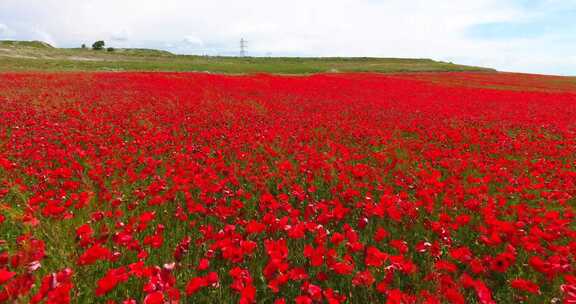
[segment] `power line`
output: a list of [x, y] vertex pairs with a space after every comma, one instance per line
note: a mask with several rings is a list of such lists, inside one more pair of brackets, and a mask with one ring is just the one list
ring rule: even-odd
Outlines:
[[240, 44], [240, 57], [246, 57], [246, 52], [248, 45], [248, 41], [246, 39], [242, 38], [241, 37]]

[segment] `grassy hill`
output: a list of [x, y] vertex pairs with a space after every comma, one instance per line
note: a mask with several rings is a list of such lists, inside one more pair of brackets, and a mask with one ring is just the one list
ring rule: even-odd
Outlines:
[[51, 45], [47, 43], [40, 41], [25, 41], [5, 40], [1, 40], [0, 43], [0, 48], [14, 48], [12, 49], [20, 48], [24, 48], [45, 49], [53, 49], [55, 48]]
[[421, 72], [444, 71], [495, 71], [487, 68], [467, 66], [427, 59], [373, 58], [309, 58], [275, 57], [271, 58], [257, 57], [245, 57], [247, 58], [183, 55], [176, 55], [166, 51], [146, 49], [117, 49], [111, 52], [77, 48], [55, 48], [46, 43], [38, 41], [0, 41], [0, 72], [13, 71], [201, 71], [227, 73], [250, 73], [259, 72], [297, 74], [328, 72]]

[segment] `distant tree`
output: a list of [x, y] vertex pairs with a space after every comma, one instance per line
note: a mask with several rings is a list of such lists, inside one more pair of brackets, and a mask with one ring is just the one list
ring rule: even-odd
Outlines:
[[108, 47], [107, 50], [109, 52], [113, 52], [116, 50], [112, 47]]
[[104, 41], [96, 41], [92, 46], [93, 50], [100, 50], [104, 49], [105, 43]]
[[82, 44], [81, 47], [82, 49], [86, 49], [87, 48], [86, 44]]

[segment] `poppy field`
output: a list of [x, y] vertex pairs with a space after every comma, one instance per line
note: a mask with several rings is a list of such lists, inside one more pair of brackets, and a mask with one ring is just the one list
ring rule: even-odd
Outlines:
[[346, 74], [321, 74], [309, 76], [285, 76], [261, 74], [237, 76], [202, 73], [4, 73], [0, 75], [0, 303], [276, 303], [387, 303], [391, 304], [442, 303], [576, 303], [576, 80], [566, 78], [500, 73]]

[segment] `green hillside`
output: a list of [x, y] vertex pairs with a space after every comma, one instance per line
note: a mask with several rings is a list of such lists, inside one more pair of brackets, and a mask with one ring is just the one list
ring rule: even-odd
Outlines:
[[157, 71], [199, 71], [229, 73], [253, 73], [257, 72], [299, 74], [326, 72], [380, 72], [384, 73], [397, 72], [469, 71], [494, 71], [489, 69], [423, 59], [377, 58], [333, 58], [251, 57], [225, 57], [182, 55], [176, 55], [166, 51], [146, 49], [115, 49], [111, 52], [104, 50], [96, 51], [91, 49], [73, 48], [55, 48], [45, 43], [37, 41], [0, 41], [0, 71]]
[[5, 40], [0, 40], [0, 48], [26, 48], [47, 49], [53, 49], [55, 48], [51, 45], [47, 43], [40, 41], [25, 41]]

